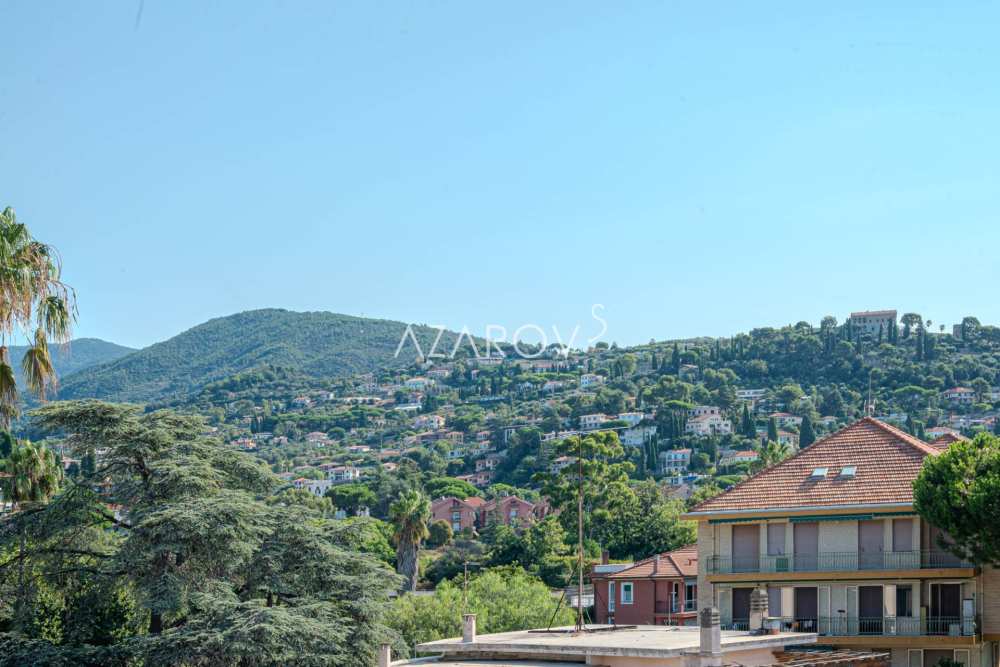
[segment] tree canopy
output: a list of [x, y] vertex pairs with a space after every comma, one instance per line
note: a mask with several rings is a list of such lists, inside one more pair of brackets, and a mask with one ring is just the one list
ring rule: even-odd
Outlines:
[[[0, 616], [0, 665], [24, 664], [49, 655], [51, 664], [122, 664], [139, 659], [145, 665], [369, 665], [381, 643], [395, 637], [383, 620], [397, 578], [383, 563], [354, 549], [359, 540], [352, 525], [324, 519], [301, 504], [265, 504], [278, 482], [263, 464], [206, 436], [201, 419], [168, 412], [141, 413], [137, 407], [86, 401], [47, 405], [34, 414], [40, 428], [63, 433], [75, 455], [98, 451], [94, 473], [71, 482], [47, 504], [22, 509], [0, 520], [0, 600], [16, 586], [18, 566], [27, 568], [35, 608], [51, 610], [48, 617], [16, 630]], [[82, 623], [80, 610], [87, 599], [98, 617]], [[14, 548], [20, 535], [28, 536], [23, 553]]]

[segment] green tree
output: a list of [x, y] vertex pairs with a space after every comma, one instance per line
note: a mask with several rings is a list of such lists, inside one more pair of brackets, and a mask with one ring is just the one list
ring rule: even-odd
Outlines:
[[803, 418], [799, 432], [799, 446], [803, 448], [815, 442], [816, 437], [811, 417], [807, 414], [803, 416]]
[[[26, 442], [15, 447], [8, 458], [0, 461], [0, 498], [11, 503], [14, 512], [47, 502], [57, 490], [61, 479], [62, 469], [52, 451], [42, 446]], [[26, 552], [28, 545], [28, 530], [23, 522], [16, 522], [18, 548], [17, 567], [17, 587], [14, 617], [15, 628], [22, 628], [24, 624], [28, 597]]]
[[547, 585], [518, 567], [488, 569], [471, 576], [465, 596], [461, 577], [441, 582], [432, 595], [402, 595], [394, 602], [389, 623], [412, 649], [416, 644], [461, 635], [461, 613], [473, 613], [477, 615], [477, 629], [484, 634], [547, 627], [551, 621], [553, 627], [571, 625], [574, 621], [574, 611], [552, 596]]
[[[202, 419], [164, 411], [144, 413], [137, 407], [86, 401], [47, 405], [36, 412], [37, 425], [45, 430], [73, 434], [67, 441], [75, 455], [97, 450], [102, 452], [94, 475], [67, 487], [46, 505], [24, 509], [0, 520], [0, 555], [9, 547], [9, 536], [23, 527], [30, 536], [26, 566], [45, 584], [57, 588], [66, 600], [76, 599], [68, 583], [88, 575], [120, 585], [91, 593], [106, 600], [103, 608], [113, 610], [116, 605], [104, 595], [122, 594], [139, 609], [143, 627], [114, 636], [113, 643], [64, 645], [52, 640], [44, 643], [13, 633], [3, 634], [0, 664], [37, 664], [40, 659], [51, 664], [124, 664], [126, 660], [152, 667], [171, 665], [278, 665], [289, 664], [349, 666], [372, 663], [379, 645], [393, 636], [383, 621], [397, 578], [387, 566], [351, 548], [355, 527], [343, 522], [326, 521], [301, 505], [268, 505], [261, 500], [278, 489], [278, 481], [262, 463], [208, 436]], [[0, 560], [0, 582], [12, 562]]]
[[751, 471], [755, 473], [770, 467], [779, 463], [790, 457], [792, 453], [790, 447], [786, 444], [770, 440], [757, 449], [758, 459], [751, 464]]
[[747, 403], [744, 403], [742, 410], [740, 431], [743, 436], [751, 439], [756, 437], [756, 426], [753, 418], [750, 413], [749, 408]]
[[[622, 509], [634, 496], [628, 482], [630, 473], [634, 472], [634, 465], [625, 459], [625, 452], [615, 432], [599, 432], [564, 439], [555, 446], [556, 457], [566, 457], [573, 462], [557, 472], [537, 473], [534, 480], [541, 485], [543, 495], [548, 496], [553, 507], [558, 510], [561, 523], [570, 535], [577, 535], [578, 491], [582, 493], [584, 529], [586, 535], [602, 543], [613, 522], [614, 514]], [[582, 484], [579, 481], [582, 468]]]
[[478, 495], [478, 489], [467, 481], [451, 477], [437, 477], [429, 480], [425, 483], [424, 488], [429, 498], [435, 499], [445, 497], [456, 497], [462, 499]]
[[11, 420], [18, 414], [19, 396], [8, 348], [15, 336], [22, 331], [30, 332], [30, 344], [22, 360], [22, 371], [27, 388], [43, 400], [54, 388], [57, 380], [48, 348], [49, 341], [64, 343], [70, 339], [72, 321], [75, 314], [74, 292], [60, 280], [61, 264], [55, 249], [34, 239], [26, 225], [18, 222], [13, 209], [8, 207], [0, 211], [0, 302], [3, 306], [0, 310], [0, 427], [9, 428]]
[[431, 516], [430, 502], [423, 494], [416, 490], [411, 489], [403, 494], [390, 506], [389, 517], [395, 528], [393, 539], [397, 549], [397, 572], [403, 576], [403, 590], [412, 591], [416, 590], [418, 575], [418, 556], [420, 545], [428, 536], [428, 522]]
[[325, 495], [331, 499], [336, 508], [342, 510], [349, 516], [354, 516], [363, 508], [373, 507], [377, 503], [377, 498], [374, 492], [363, 484], [347, 484], [335, 485], [328, 490]]
[[775, 442], [779, 440], [777, 421], [774, 417], [770, 417], [768, 421], [767, 430], [767, 437], [768, 441]]
[[913, 485], [914, 507], [924, 520], [945, 532], [951, 540], [944, 546], [957, 555], [981, 565], [1000, 566], [1000, 523], [996, 519], [1000, 514], [1000, 438], [988, 433], [980, 433], [971, 441], [956, 442], [939, 455], [926, 457], [921, 470]]
[[453, 537], [453, 531], [451, 525], [446, 521], [442, 520], [438, 520], [431, 523], [428, 532], [427, 545], [431, 548], [438, 548], [446, 545], [452, 541]]

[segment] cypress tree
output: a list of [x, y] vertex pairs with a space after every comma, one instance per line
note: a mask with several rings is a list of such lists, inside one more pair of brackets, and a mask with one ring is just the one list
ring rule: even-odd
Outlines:
[[756, 437], [756, 430], [754, 422], [749, 412], [748, 405], [744, 402], [743, 407], [741, 421], [741, 431], [744, 436], [748, 438], [752, 438]]
[[778, 442], [778, 429], [776, 420], [773, 416], [768, 421], [767, 434], [768, 440], [774, 442]]
[[803, 419], [800, 429], [799, 440], [799, 447], [805, 447], [815, 442], [816, 438], [810, 416], [806, 414]]

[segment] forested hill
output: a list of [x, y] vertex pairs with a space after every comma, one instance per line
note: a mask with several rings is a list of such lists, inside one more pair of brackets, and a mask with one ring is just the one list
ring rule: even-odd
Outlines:
[[[54, 367], [58, 377], [62, 378], [84, 369], [103, 363], [113, 361], [135, 351], [135, 349], [95, 338], [81, 338], [76, 339], [65, 345], [51, 345], [50, 351]], [[26, 346], [10, 346], [11, 361], [15, 371], [18, 384], [23, 386], [23, 379], [21, 375], [21, 363], [27, 348]]]
[[[93, 397], [117, 401], [147, 402], [179, 395], [195, 390], [210, 382], [261, 366], [275, 366], [293, 369], [315, 377], [335, 377], [410, 364], [416, 358], [416, 348], [408, 338], [397, 359], [395, 353], [408, 325], [400, 322], [357, 317], [326, 312], [295, 312], [278, 309], [262, 309], [213, 319], [167, 340], [135, 352], [115, 361], [90, 368], [64, 378], [59, 395], [61, 399]], [[413, 330], [426, 354], [439, 333], [436, 328], [415, 325]], [[445, 331], [438, 344], [437, 350], [451, 351], [458, 334]]]

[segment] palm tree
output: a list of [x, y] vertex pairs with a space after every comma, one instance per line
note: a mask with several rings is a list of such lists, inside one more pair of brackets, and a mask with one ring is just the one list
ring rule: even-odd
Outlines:
[[404, 577], [402, 590], [415, 591], [418, 575], [418, 554], [421, 542], [429, 536], [427, 525], [431, 517], [431, 509], [430, 502], [420, 491], [411, 489], [400, 496], [389, 508], [390, 521], [395, 525], [394, 541], [397, 549], [397, 572]]
[[758, 459], [751, 464], [751, 472], [755, 473], [777, 464], [791, 456], [791, 449], [789, 445], [785, 443], [781, 443], [769, 440], [758, 449]]
[[15, 446], [7, 459], [0, 462], [0, 492], [5, 501], [11, 502], [14, 510], [28, 503], [44, 502], [52, 496], [57, 489], [62, 476], [62, 468], [59, 464], [53, 451], [43, 446], [26, 442]]
[[28, 339], [29, 347], [22, 361], [22, 371], [29, 390], [43, 400], [55, 388], [56, 378], [48, 348], [49, 340], [59, 343], [68, 342], [75, 313], [75, 296], [72, 289], [60, 281], [61, 265], [57, 253], [52, 247], [35, 240], [26, 226], [17, 222], [13, 209], [8, 207], [0, 211], [0, 426], [8, 428], [12, 419], [17, 416], [19, 398], [8, 347], [17, 334], [22, 334]]
[[[0, 462], [0, 498], [4, 502], [11, 502], [14, 511], [28, 504], [45, 502], [57, 491], [62, 474], [62, 469], [53, 452], [43, 446], [26, 442], [19, 445], [15, 445], [9, 457]], [[20, 626], [24, 619], [26, 595], [25, 578], [25, 553], [27, 546], [27, 537], [24, 523], [20, 523], [20, 531], [18, 565], [18, 591], [15, 607], [15, 625]]]

